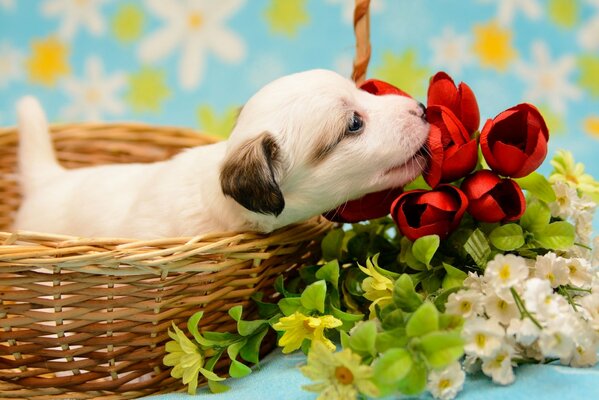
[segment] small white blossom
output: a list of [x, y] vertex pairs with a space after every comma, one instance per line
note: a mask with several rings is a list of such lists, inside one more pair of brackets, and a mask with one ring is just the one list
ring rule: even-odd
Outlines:
[[438, 371], [434, 370], [429, 373], [427, 388], [433, 396], [434, 398], [444, 400], [450, 400], [456, 397], [456, 396], [462, 389], [465, 378], [465, 374], [461, 367], [459, 362], [454, 362], [442, 370]]
[[495, 288], [503, 289], [512, 287], [517, 285], [524, 281], [529, 276], [529, 270], [524, 258], [510, 254], [504, 255], [499, 253], [493, 260], [489, 262], [485, 270], [485, 278], [488, 284]]
[[506, 331], [495, 321], [479, 317], [466, 320], [463, 328], [462, 335], [466, 343], [464, 349], [467, 354], [475, 355], [484, 360], [493, 357], [500, 348]]
[[570, 359], [572, 356], [576, 346], [572, 336], [574, 333], [570, 325], [564, 321], [554, 320], [542, 330], [538, 341], [540, 349], [545, 357], [557, 357], [561, 359]]
[[591, 258], [591, 265], [594, 266], [599, 266], [599, 236], [596, 236], [593, 240], [593, 250]]
[[580, 199], [575, 188], [571, 187], [568, 183], [562, 180], [558, 180], [551, 185], [556, 196], [556, 200], [550, 203], [549, 204], [550, 212], [553, 217], [560, 217], [566, 219], [571, 217], [576, 214], [579, 207]]
[[461, 315], [463, 318], [468, 319], [481, 313], [483, 305], [482, 300], [483, 297], [481, 293], [473, 290], [461, 290], [451, 294], [446, 303], [446, 312], [450, 314]]
[[599, 350], [599, 340], [597, 340], [597, 334], [589, 329], [586, 330], [588, 331], [578, 337], [579, 339], [572, 357], [568, 363], [570, 366], [579, 368], [584, 367], [589, 367], [594, 366], [597, 362], [597, 353]]
[[586, 259], [582, 258], [571, 258], [566, 260], [566, 265], [568, 269], [568, 280], [571, 285], [582, 288], [588, 288], [591, 286], [593, 275], [591, 271], [591, 265]]
[[583, 308], [587, 317], [589, 321], [589, 324], [594, 330], [599, 331], [599, 292], [593, 289], [593, 293], [589, 295], [577, 298], [576, 300], [578, 305]]
[[512, 361], [512, 357], [514, 353], [514, 349], [508, 344], [504, 343], [495, 355], [495, 356], [482, 362], [482, 370], [485, 375], [490, 376], [495, 384], [507, 385], [513, 382], [515, 378], [513, 371]]
[[550, 283], [547, 279], [531, 278], [525, 282], [522, 297], [527, 310], [535, 315], [537, 319], [548, 320], [554, 319], [565, 313], [569, 312], [572, 309], [565, 299], [561, 296], [553, 293]]
[[490, 319], [494, 319], [504, 325], [508, 325], [511, 320], [519, 316], [519, 312], [514, 300], [513, 297], [507, 298], [501, 297], [494, 293], [484, 297], [484, 308], [486, 313]]
[[473, 63], [474, 59], [471, 48], [472, 48], [471, 39], [469, 35], [456, 33], [452, 27], [445, 27], [440, 35], [430, 40], [430, 46], [433, 56], [432, 65], [444, 69], [453, 75], [461, 74], [462, 68]]
[[483, 293], [485, 292], [487, 286], [483, 276], [478, 274], [474, 272], [469, 272], [467, 277], [463, 280], [463, 286], [467, 289], [478, 292]]
[[594, 211], [585, 211], [580, 212], [574, 216], [574, 221], [576, 237], [577, 242], [581, 243], [586, 244], [590, 243], [593, 232], [593, 217]]
[[478, 373], [481, 369], [481, 362], [480, 360], [477, 356], [469, 354], [464, 355], [463, 367], [464, 371], [469, 374]]
[[568, 283], [568, 268], [566, 265], [566, 259], [559, 257], [554, 252], [550, 252], [542, 256], [538, 256], [535, 263], [535, 276], [542, 279], [547, 279], [554, 288]]
[[541, 329], [529, 318], [515, 318], [511, 320], [509, 325], [507, 329], [507, 334], [515, 339], [517, 343], [518, 343], [524, 346], [531, 346], [538, 338], [540, 334]]
[[108, 1], [104, 0], [89, 0], [85, 1], [75, 0], [49, 0], [41, 4], [42, 14], [47, 17], [57, 17], [60, 19], [59, 36], [64, 39], [72, 39], [76, 34], [79, 27], [83, 27], [96, 36], [103, 34], [106, 29], [106, 24], [100, 8]]

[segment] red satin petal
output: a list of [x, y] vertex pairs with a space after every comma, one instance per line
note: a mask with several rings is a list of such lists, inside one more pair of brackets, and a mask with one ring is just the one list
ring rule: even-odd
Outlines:
[[461, 82], [458, 87], [458, 95], [460, 99], [460, 105], [458, 114], [460, 119], [468, 132], [471, 135], [478, 130], [480, 123], [480, 113], [476, 98], [470, 87], [466, 83]]
[[487, 222], [491, 223], [498, 222], [504, 219], [506, 215], [497, 201], [490, 194], [486, 194], [476, 200], [470, 200], [468, 211], [476, 220], [483, 222]]
[[411, 96], [402, 90], [386, 82], [375, 79], [370, 79], [365, 81], [360, 85], [360, 89], [368, 92], [372, 94], [379, 95], [393, 94], [412, 98]]
[[431, 205], [441, 210], [446, 211], [454, 211], [459, 208], [459, 204], [457, 199], [454, 193], [449, 193], [445, 190], [432, 190], [434, 191], [429, 191], [421, 195], [416, 202], [416, 204], [424, 204]]
[[413, 241], [421, 237], [434, 234], [439, 235], [440, 239], [445, 239], [452, 230], [450, 221], [438, 221], [437, 223], [419, 227], [415, 228], [404, 226], [399, 225], [400, 232], [409, 239]]
[[540, 135], [537, 140], [536, 147], [528, 157], [518, 172], [510, 177], [516, 178], [523, 177], [528, 175], [534, 171], [542, 164], [546, 157], [547, 153], [547, 143], [545, 140], [544, 136]]
[[457, 196], [458, 202], [460, 205], [459, 209], [455, 213], [453, 220], [451, 224], [451, 230], [455, 230], [459, 225], [461, 220], [467, 209], [469, 205], [469, 201], [467, 197], [463, 191], [454, 186], [448, 185], [443, 185], [440, 190], [446, 190], [455, 193]]
[[463, 144], [470, 139], [470, 137], [467, 132], [464, 126], [457, 117], [450, 109], [441, 106], [441, 117], [446, 129], [446, 132], [450, 135], [452, 142], [459, 145]]
[[519, 219], [524, 212], [526, 207], [526, 202], [521, 189], [517, 183], [510, 179], [503, 179], [489, 194], [497, 201], [506, 216], [504, 217], [503, 222], [515, 221], [515, 220]]
[[391, 205], [397, 197], [403, 192], [403, 188], [396, 188], [368, 194], [358, 199], [350, 201], [334, 210], [325, 213], [324, 216], [331, 221], [336, 222], [352, 223], [372, 219], [384, 217], [389, 214]]
[[441, 182], [452, 182], [469, 174], [476, 166], [478, 159], [478, 148], [476, 139], [471, 141], [462, 146], [455, 146], [447, 151], [443, 162]]
[[496, 165], [497, 163], [491, 151], [490, 146], [489, 139], [489, 135], [494, 125], [493, 121], [490, 119], [488, 119], [485, 124], [481, 131], [480, 138], [479, 136], [479, 141], [482, 153], [484, 158], [490, 166], [492, 165]]
[[481, 170], [472, 174], [465, 178], [460, 187], [470, 201], [479, 199], [499, 184], [501, 180], [498, 175], [491, 171], [487, 170]]
[[427, 141], [427, 145], [430, 155], [430, 157], [427, 168], [423, 176], [428, 185], [433, 188], [437, 186], [441, 180], [442, 172], [443, 155], [442, 134], [441, 130], [437, 126], [431, 125]]
[[454, 210], [449, 211], [445, 211], [431, 205], [428, 205], [425, 209], [421, 216], [419, 225], [421, 226], [426, 225], [433, 224], [441, 220], [451, 220], [453, 216]]
[[455, 110], [459, 100], [458, 97], [458, 91], [452, 78], [444, 72], [438, 72], [431, 80], [428, 91], [427, 100], [427, 106], [438, 105], [445, 106], [452, 110]]
[[526, 161], [528, 157], [522, 150], [512, 145], [501, 142], [497, 142], [493, 147], [493, 154], [497, 163], [496, 165], [489, 164], [493, 170], [504, 176], [516, 176]]
[[392, 203], [390, 208], [393, 219], [395, 215], [401, 212], [401, 207], [405, 204], [415, 203], [419, 198], [421, 193], [427, 192], [426, 190], [421, 189], [411, 190], [403, 193], [398, 196]]

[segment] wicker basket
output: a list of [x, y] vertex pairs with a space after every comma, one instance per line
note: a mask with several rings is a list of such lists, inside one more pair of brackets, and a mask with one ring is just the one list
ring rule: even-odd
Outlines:
[[[191, 238], [169, 238], [143, 241], [117, 238], [79, 238], [31, 232], [10, 232], [11, 222], [20, 200], [15, 171], [18, 139], [15, 129], [0, 129], [0, 398], [73, 399], [101, 398], [108, 399], [134, 398], [153, 393], [180, 390], [181, 382], [170, 377], [170, 371], [162, 365], [168, 328], [172, 321], [182, 326], [193, 313], [203, 309], [202, 328], [208, 330], [235, 331], [235, 323], [226, 312], [233, 306], [243, 304], [247, 317], [255, 316], [249, 296], [260, 291], [271, 297], [274, 278], [282, 274], [289, 274], [303, 264], [315, 262], [319, 256], [319, 241], [332, 225], [320, 217], [266, 235], [253, 233], [214, 233]], [[154, 161], [166, 159], [187, 147], [212, 143], [216, 140], [185, 129], [128, 124], [76, 124], [52, 127], [52, 133], [58, 157], [64, 166], [73, 168], [99, 164]], [[357, 83], [364, 79], [370, 55], [368, 32], [368, 0], [356, 0], [355, 25], [357, 50], [353, 76]], [[274, 338], [266, 338], [263, 352], [274, 347]]]

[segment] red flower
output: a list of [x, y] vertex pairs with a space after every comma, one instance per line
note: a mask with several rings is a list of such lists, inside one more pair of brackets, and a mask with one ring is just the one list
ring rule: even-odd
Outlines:
[[[335, 222], [347, 222], [351, 223], [376, 218], [380, 218], [389, 214], [390, 206], [397, 196], [403, 192], [402, 188], [395, 188], [369, 194], [356, 200], [349, 201], [335, 209], [324, 213], [323, 216], [328, 219]], [[374, 79], [368, 79], [360, 85], [361, 89], [376, 95], [382, 95], [391, 94], [412, 97], [400, 89], [388, 83]]]
[[487, 170], [481, 170], [467, 177], [461, 184], [461, 188], [467, 197], [469, 202], [468, 211], [476, 220], [489, 223], [514, 221], [520, 218], [524, 212], [526, 207], [526, 202], [522, 191], [517, 183], [510, 179], [501, 179], [498, 175], [491, 171]]
[[458, 225], [468, 206], [468, 200], [463, 192], [455, 186], [449, 185], [440, 185], [431, 191], [421, 190], [415, 190], [404, 193], [397, 198], [391, 207], [391, 214], [402, 234], [413, 241], [422, 236], [437, 234], [442, 239], [446, 238]]
[[455, 115], [447, 108], [443, 106], [433, 105], [427, 109], [427, 118], [431, 126], [428, 141], [428, 148], [431, 154], [428, 168], [424, 175], [425, 180], [431, 187], [435, 187], [441, 182], [452, 182], [469, 174], [476, 166], [478, 159], [478, 147], [476, 139], [471, 139], [463, 125]]
[[517, 178], [526, 176], [538, 168], [545, 159], [547, 152], [547, 144], [549, 137], [548, 129], [541, 114], [533, 105], [525, 103], [511, 108], [499, 114], [492, 120], [488, 120], [482, 130], [480, 138], [481, 149], [484, 156], [491, 169], [502, 175]]
[[457, 88], [451, 77], [444, 72], [439, 72], [434, 75], [429, 84], [427, 106], [440, 105], [449, 108], [462, 123], [470, 136], [477, 131], [480, 123], [480, 115], [479, 110], [475, 96], [470, 87], [462, 81]]
[[396, 188], [368, 194], [356, 200], [350, 201], [341, 206], [322, 215], [330, 221], [352, 223], [371, 219], [380, 218], [389, 214], [390, 207], [393, 201], [403, 192], [403, 188]]

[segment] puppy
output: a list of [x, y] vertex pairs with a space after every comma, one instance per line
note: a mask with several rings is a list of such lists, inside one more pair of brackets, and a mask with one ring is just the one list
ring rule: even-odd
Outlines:
[[169, 160], [148, 164], [107, 165], [68, 170], [57, 164], [44, 114], [38, 102], [32, 98], [23, 98], [18, 105], [20, 140], [19, 157], [20, 179], [24, 199], [16, 217], [15, 229], [92, 237], [102, 236], [144, 238], [192, 236], [211, 231], [233, 231], [250, 230], [266, 232], [312, 217], [368, 193], [404, 185], [421, 173], [426, 163], [423, 149], [429, 132], [424, 106], [410, 98], [394, 95], [376, 96], [356, 88], [354, 83], [331, 71], [313, 70], [279, 78], [261, 89], [244, 106], [229, 139], [225, 142], [188, 149]]

